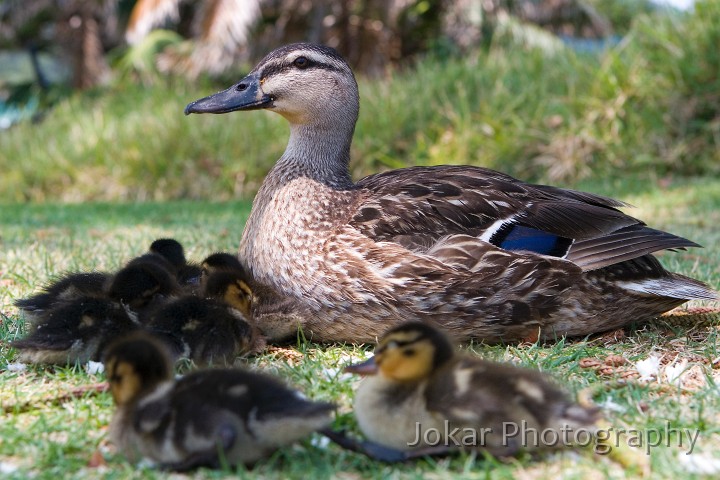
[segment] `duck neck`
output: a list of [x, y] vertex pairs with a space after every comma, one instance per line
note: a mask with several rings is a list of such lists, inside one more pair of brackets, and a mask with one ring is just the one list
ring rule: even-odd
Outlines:
[[349, 172], [350, 148], [354, 129], [354, 125], [344, 129], [336, 125], [310, 124], [291, 124], [290, 136], [286, 150], [273, 169], [271, 175], [282, 178], [282, 183], [304, 176], [336, 190], [346, 190], [351, 188], [353, 184]]

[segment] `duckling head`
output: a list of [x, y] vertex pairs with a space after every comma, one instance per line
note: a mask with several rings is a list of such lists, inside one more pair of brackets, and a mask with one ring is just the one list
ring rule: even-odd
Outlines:
[[138, 309], [147, 305], [157, 296], [171, 294], [177, 290], [178, 286], [173, 274], [161, 265], [152, 260], [153, 257], [163, 258], [153, 254], [149, 254], [131, 261], [128, 265], [117, 272], [110, 282], [108, 288], [108, 296], [112, 299], [127, 305], [132, 309]]
[[117, 405], [124, 405], [129, 403], [157, 385], [172, 378], [173, 368], [170, 356], [163, 344], [145, 332], [139, 332], [119, 338], [107, 348], [104, 354], [104, 365], [112, 396]]
[[379, 342], [375, 350], [375, 356], [365, 362], [347, 367], [347, 372], [363, 375], [372, 375], [377, 374], [392, 381], [403, 382], [416, 382], [427, 378], [454, 356], [454, 349], [452, 344], [446, 336], [436, 329], [422, 322], [409, 322], [394, 328], [385, 333]]
[[224, 270], [235, 271], [233, 270], [241, 271], [245, 271], [237, 256], [233, 254], [225, 252], [217, 252], [208, 256], [202, 261], [201, 266], [204, 275], [208, 275], [216, 271]]
[[247, 318], [251, 318], [251, 313], [250, 309], [253, 297], [253, 292], [242, 272], [234, 271], [216, 271], [208, 276], [204, 283], [204, 292], [205, 296], [221, 300], [244, 314]]
[[177, 240], [170, 238], [160, 238], [162, 239], [157, 239], [151, 243], [149, 251], [152, 253], [159, 255], [166, 259], [174, 268], [178, 269], [182, 267], [187, 263], [183, 247]]
[[293, 125], [326, 124], [336, 129], [339, 121], [353, 127], [359, 111], [359, 105], [357, 84], [349, 66], [336, 50], [326, 46], [306, 43], [295, 43], [278, 48], [265, 56], [251, 72], [239, 82], [226, 90], [191, 103], [185, 108], [185, 113], [224, 113], [241, 110], [269, 109], [282, 115]]

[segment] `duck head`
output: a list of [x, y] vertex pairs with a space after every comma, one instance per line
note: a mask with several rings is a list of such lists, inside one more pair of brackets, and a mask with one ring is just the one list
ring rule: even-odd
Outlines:
[[276, 49], [263, 58], [247, 76], [226, 90], [190, 103], [185, 109], [185, 114], [198, 113], [213, 113], [217, 114], [245, 110], [268, 109], [284, 116], [293, 125], [326, 124], [336, 126], [340, 122], [354, 126], [359, 110], [358, 88], [353, 73], [343, 58], [332, 48], [320, 45], [305, 43], [295, 43]]
[[165, 346], [148, 334], [143, 332], [138, 332], [121, 338], [111, 344], [104, 353], [104, 362], [105, 370], [112, 396], [117, 405], [125, 405], [138, 398], [140, 394], [148, 391], [159, 384], [172, 378], [172, 362]]
[[376, 347], [374, 357], [362, 363], [346, 367], [345, 371], [362, 375], [379, 375], [392, 381], [401, 382], [416, 382], [427, 378], [454, 356], [453, 344], [438, 330], [422, 322], [410, 322], [394, 328], [385, 333]]

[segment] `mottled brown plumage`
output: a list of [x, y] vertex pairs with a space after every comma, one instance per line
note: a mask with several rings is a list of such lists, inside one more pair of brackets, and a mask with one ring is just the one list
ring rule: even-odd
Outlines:
[[227, 90], [189, 104], [185, 113], [224, 113], [239, 110], [267, 109], [283, 115], [290, 123], [290, 138], [285, 152], [267, 176], [256, 197], [240, 243], [239, 258], [257, 283], [268, 287], [284, 301], [265, 303], [264, 319], [257, 324], [273, 340], [293, 335], [299, 324], [314, 340], [371, 342], [388, 327], [414, 318], [439, 324], [459, 339], [478, 338], [491, 342], [561, 335], [581, 335], [617, 328], [633, 321], [650, 319], [690, 299], [713, 299], [717, 295], [703, 283], [665, 271], [650, 253], [660, 250], [697, 246], [693, 242], [652, 228], [618, 210], [624, 203], [589, 193], [525, 183], [496, 171], [470, 166], [415, 167], [372, 175], [353, 184], [349, 173], [350, 147], [359, 109], [358, 91], [354, 76], [345, 61], [332, 48], [304, 43], [281, 47], [264, 58], [247, 77]]

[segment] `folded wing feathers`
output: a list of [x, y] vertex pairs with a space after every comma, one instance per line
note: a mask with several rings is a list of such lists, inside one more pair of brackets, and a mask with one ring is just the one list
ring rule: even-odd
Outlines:
[[571, 248], [566, 259], [575, 263], [586, 271], [600, 268], [649, 254], [663, 249], [682, 249], [688, 247], [700, 247], [696, 243], [669, 233], [643, 226], [638, 225], [628, 227], [604, 236], [576, 242]]
[[518, 224], [544, 231], [548, 233], [575, 240], [566, 258], [587, 271], [640, 257], [656, 251], [699, 246], [693, 242], [677, 236], [647, 227], [644, 223], [618, 210], [629, 204], [598, 195], [542, 185], [527, 184], [501, 173], [481, 168], [447, 167], [440, 169], [429, 167], [415, 167], [372, 175], [359, 181], [357, 185], [366, 191], [363, 207], [349, 223], [370, 238], [398, 243], [420, 253], [432, 249], [431, 255], [470, 269], [477, 269], [477, 261], [470, 260], [470, 252], [483, 247], [460, 238], [449, 243], [445, 237], [460, 235], [479, 237], [500, 220], [507, 218]]

